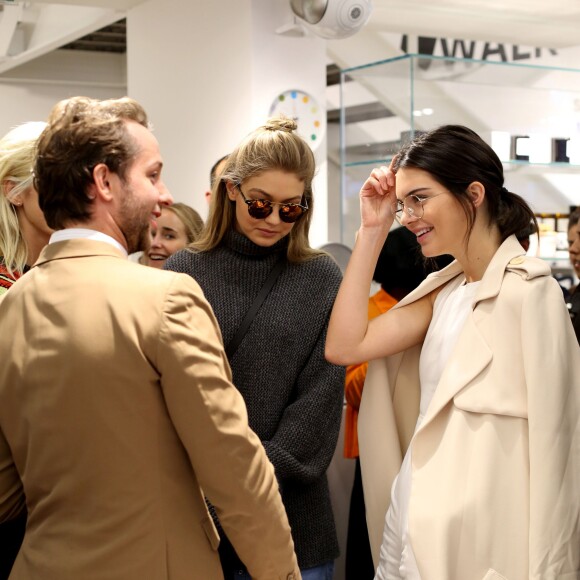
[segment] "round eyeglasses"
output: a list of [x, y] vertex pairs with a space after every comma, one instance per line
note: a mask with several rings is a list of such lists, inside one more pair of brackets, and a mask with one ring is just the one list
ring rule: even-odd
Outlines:
[[421, 219], [424, 214], [424, 203], [431, 199], [432, 199], [446, 192], [442, 192], [440, 193], [428, 196], [409, 195], [403, 200], [397, 200], [391, 204], [391, 211], [399, 223], [401, 223], [404, 211], [410, 218]]
[[250, 216], [256, 219], [264, 219], [273, 213], [274, 205], [279, 205], [279, 214], [280, 220], [286, 223], [294, 223], [309, 209], [304, 198], [304, 205], [295, 203], [283, 203], [262, 199], [248, 199], [244, 194], [240, 185], [236, 185], [241, 194], [244, 201], [248, 208], [248, 212]]

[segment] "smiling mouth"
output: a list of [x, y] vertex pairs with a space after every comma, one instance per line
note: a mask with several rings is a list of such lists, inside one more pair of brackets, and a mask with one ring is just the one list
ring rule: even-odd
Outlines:
[[167, 259], [168, 257], [168, 256], [157, 254], [149, 254], [148, 256], [150, 260], [155, 261], [162, 261]]
[[419, 239], [423, 236], [431, 231], [432, 231], [433, 228], [424, 228], [415, 232], [414, 232], [417, 238], [418, 239]]

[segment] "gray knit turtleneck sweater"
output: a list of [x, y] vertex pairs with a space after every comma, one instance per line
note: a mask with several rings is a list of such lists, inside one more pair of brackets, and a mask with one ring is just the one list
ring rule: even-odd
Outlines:
[[[260, 438], [275, 469], [291, 528], [300, 568], [316, 567], [338, 557], [338, 544], [326, 477], [326, 471], [334, 453], [340, 426], [345, 373], [343, 368], [327, 363], [324, 357], [324, 345], [329, 316], [341, 279], [341, 271], [330, 256], [322, 256], [306, 262], [286, 265], [253, 321], [231, 362], [234, 383], [246, 401], [250, 425]], [[287, 247], [287, 238], [268, 248], [258, 246], [239, 233], [231, 231], [218, 248], [208, 252], [179, 251], [167, 261], [166, 269], [190, 274], [200, 285], [215, 313], [226, 345], [232, 338], [273, 266]]]

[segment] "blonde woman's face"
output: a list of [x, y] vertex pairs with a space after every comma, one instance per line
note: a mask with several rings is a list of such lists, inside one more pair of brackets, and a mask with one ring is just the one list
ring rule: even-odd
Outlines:
[[[280, 218], [279, 212], [280, 204], [286, 203], [301, 204], [304, 192], [304, 183], [294, 174], [272, 169], [247, 179], [238, 188], [231, 182], [227, 183], [228, 198], [236, 203], [235, 212], [236, 230], [247, 237], [258, 246], [269, 247], [274, 245], [283, 238], [288, 235], [297, 222], [293, 223], [285, 223]], [[275, 204], [270, 215], [262, 219], [257, 219], [250, 216], [248, 212], [248, 207], [244, 200], [244, 195], [247, 200], [266, 200]]]
[[150, 246], [146, 253], [148, 265], [159, 269], [163, 268], [167, 259], [174, 253], [186, 247], [188, 240], [184, 224], [174, 212], [166, 208], [162, 208], [161, 216], [156, 221], [155, 226], [152, 226], [150, 232], [151, 235]]

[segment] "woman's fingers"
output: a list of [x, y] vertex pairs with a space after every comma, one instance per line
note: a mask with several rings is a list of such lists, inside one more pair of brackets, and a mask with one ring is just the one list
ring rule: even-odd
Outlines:
[[366, 196], [371, 196], [377, 194], [382, 196], [390, 192], [394, 184], [394, 173], [391, 177], [389, 174], [390, 169], [385, 166], [381, 166], [373, 169], [369, 177], [365, 182], [361, 190], [361, 195]]
[[367, 197], [371, 197], [377, 194], [382, 195], [381, 187], [379, 181], [376, 176], [372, 172], [363, 185], [361, 192], [361, 196]]

